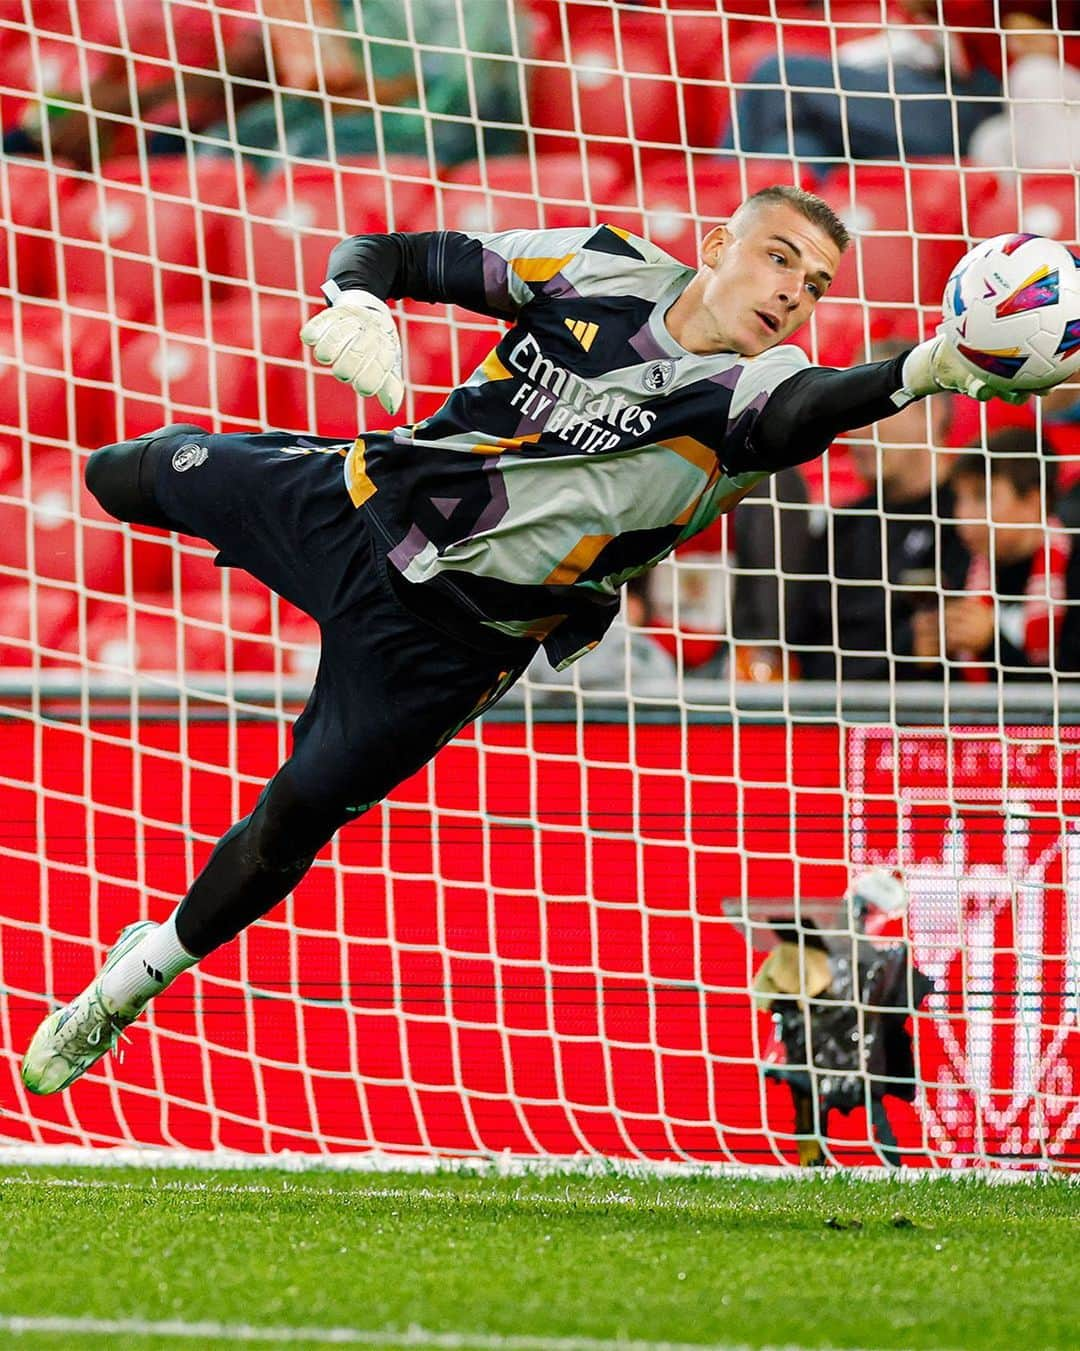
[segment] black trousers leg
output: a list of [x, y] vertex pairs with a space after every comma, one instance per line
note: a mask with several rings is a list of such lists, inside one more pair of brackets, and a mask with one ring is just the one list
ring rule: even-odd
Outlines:
[[235, 824], [221, 839], [179, 906], [176, 919], [177, 937], [193, 956], [202, 957], [233, 938], [286, 897], [309, 870], [317, 853], [352, 816], [343, 807], [335, 810], [325, 803], [307, 800], [300, 792], [287, 763], [265, 787], [252, 813]]

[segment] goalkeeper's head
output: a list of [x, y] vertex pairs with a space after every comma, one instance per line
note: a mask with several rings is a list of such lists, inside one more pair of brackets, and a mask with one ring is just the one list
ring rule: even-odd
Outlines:
[[701, 243], [701, 267], [668, 314], [668, 327], [677, 340], [693, 352], [731, 351], [753, 357], [786, 340], [810, 317], [817, 302], [827, 292], [849, 240], [845, 227], [826, 202], [810, 193], [794, 187], [776, 186], [761, 190], [745, 200], [726, 224], [713, 228]]

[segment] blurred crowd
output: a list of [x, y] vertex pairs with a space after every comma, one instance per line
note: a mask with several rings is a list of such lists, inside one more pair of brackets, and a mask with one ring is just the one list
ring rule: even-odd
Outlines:
[[[242, 159], [244, 171], [270, 184], [295, 164], [388, 165], [405, 156], [452, 181], [485, 184], [486, 225], [568, 223], [527, 211], [530, 180], [541, 199], [568, 157], [575, 157], [583, 207], [612, 212], [665, 245], [664, 203], [670, 205], [672, 251], [691, 262], [695, 221], [735, 208], [736, 192], [787, 176], [845, 206], [857, 234], [867, 212], [905, 239], [879, 267], [872, 241], [860, 242], [846, 295], [859, 300], [832, 346], [823, 306], [812, 354], [835, 363], [889, 356], [924, 331], [963, 236], [1023, 228], [1075, 238], [1074, 171], [1080, 164], [1080, 0], [702, 0], [648, 0], [611, 6], [572, 0], [75, 0], [0, 0], [0, 54], [8, 71], [27, 70], [0, 90], [6, 163], [40, 162], [122, 178], [124, 164]], [[1018, 680], [1080, 670], [1080, 444], [1080, 391], [1065, 387], [1034, 410], [979, 409], [942, 396], [843, 439], [825, 469], [780, 474], [654, 574], [628, 587], [624, 620], [574, 679], [622, 686], [622, 672], [661, 685], [680, 673], [749, 679]], [[910, 165], [926, 166], [949, 202], [922, 233]], [[491, 201], [501, 165], [530, 167], [507, 202]], [[397, 228], [431, 228], [432, 219], [395, 219]], [[916, 238], [905, 272], [896, 260]], [[896, 290], [874, 296], [883, 276]]]
[[[628, 596], [625, 631], [613, 631], [577, 676], [587, 686], [622, 689], [626, 664], [640, 687], [654, 693], [680, 674], [768, 682], [780, 679], [985, 682], [1046, 679], [1053, 673], [1080, 673], [1080, 483], [1062, 489], [1062, 463], [1033, 424], [1019, 422], [992, 430], [966, 450], [949, 449], [945, 440], [955, 398], [939, 395], [851, 435], [850, 456], [864, 491], [832, 511], [811, 502], [796, 472], [773, 479], [736, 509], [722, 549], [710, 554], [695, 546], [645, 579]], [[899, 345], [880, 343], [871, 355], [885, 357]]]
[[[603, 87], [605, 37], [613, 37], [615, 64], [658, 88], [630, 91], [631, 125], [609, 125], [607, 135], [659, 142], [664, 76], [701, 83], [700, 89], [679, 91], [678, 135], [696, 146], [705, 127], [728, 152], [796, 157], [812, 173], [839, 162], [958, 155], [980, 165], [1026, 168], [1074, 165], [1080, 136], [1080, 0], [718, 0], [486, 0], [122, 0], [3, 0], [0, 6], [0, 52], [35, 66], [23, 99], [17, 79], [4, 89], [5, 148], [12, 154], [42, 147], [83, 166], [141, 146], [150, 153], [176, 153], [192, 135], [207, 153], [230, 153], [240, 145], [266, 170], [288, 157], [422, 152], [444, 165], [521, 149], [524, 129], [551, 130], [586, 122], [591, 88], [603, 116], [614, 111]], [[567, 64], [586, 74], [574, 93], [556, 68]]]

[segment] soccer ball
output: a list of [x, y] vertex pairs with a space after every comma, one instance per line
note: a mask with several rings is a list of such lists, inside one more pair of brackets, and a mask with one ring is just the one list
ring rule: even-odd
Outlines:
[[943, 302], [944, 329], [964, 362], [998, 391], [1037, 391], [1056, 385], [1080, 369], [1080, 258], [1060, 242], [1041, 236], [1021, 233], [996, 236], [976, 245], [956, 265], [946, 285]]

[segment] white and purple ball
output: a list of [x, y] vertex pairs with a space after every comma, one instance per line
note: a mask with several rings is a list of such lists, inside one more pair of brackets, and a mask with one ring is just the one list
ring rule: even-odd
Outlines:
[[1011, 234], [992, 237], [973, 247], [955, 267], [947, 283], [943, 301], [944, 328], [964, 362], [995, 388], [1003, 391], [1042, 390], [1060, 383], [1080, 369], [1080, 257], [1059, 241], [1032, 234]]

